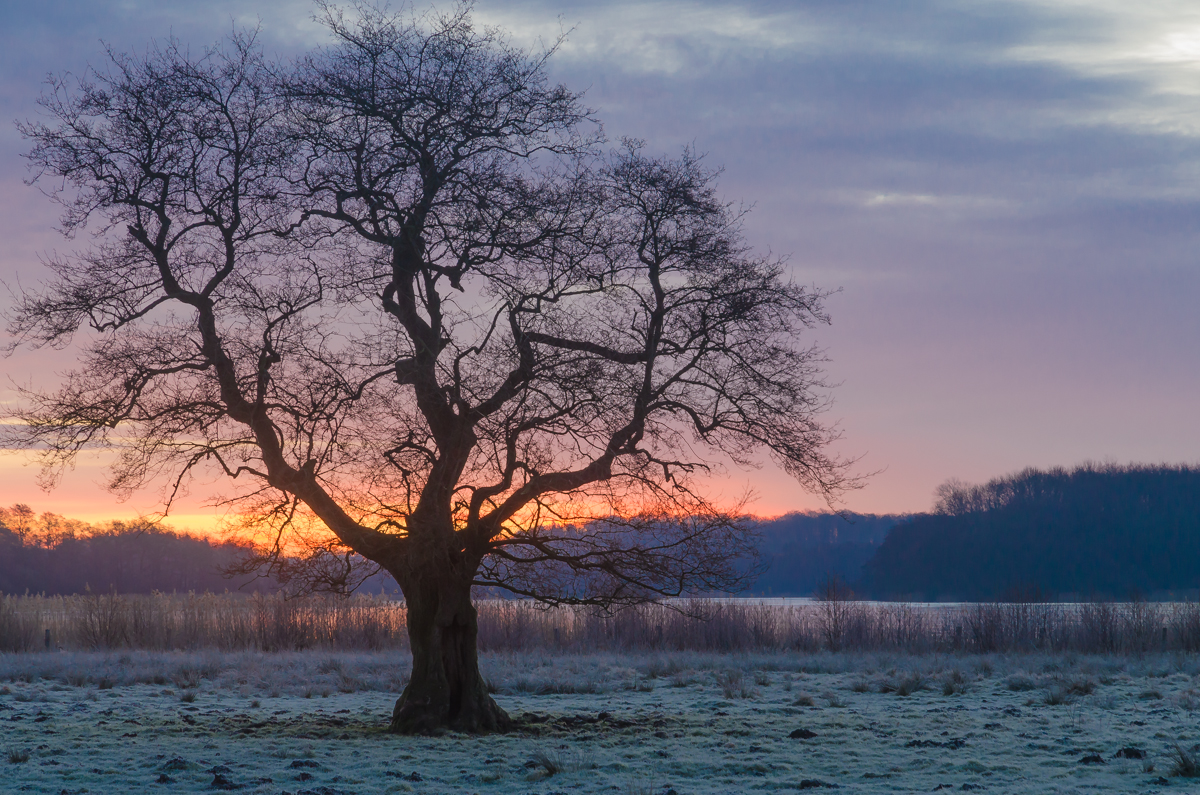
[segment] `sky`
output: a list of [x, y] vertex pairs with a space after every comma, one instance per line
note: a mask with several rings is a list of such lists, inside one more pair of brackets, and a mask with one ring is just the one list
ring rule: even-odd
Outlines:
[[[690, 144], [723, 170], [721, 193], [750, 207], [745, 236], [757, 250], [787, 256], [793, 279], [837, 291], [827, 303], [834, 322], [814, 338], [826, 349], [835, 404], [828, 415], [843, 431], [837, 450], [871, 476], [840, 507], [872, 513], [926, 511], [936, 487], [951, 477], [975, 483], [1029, 466], [1068, 466], [1086, 461], [1195, 463], [1200, 461], [1200, 311], [1200, 6], [1192, 2], [933, 2], [927, 1], [547, 3], [482, 0], [475, 5], [476, 21], [506, 28], [516, 42], [537, 48], [569, 31], [550, 67], [552, 77], [585, 94], [611, 138], [641, 137], [651, 151], [673, 153]], [[35, 118], [45, 76], [102, 62], [104, 43], [125, 51], [171, 35], [202, 48], [238, 25], [260, 24], [266, 50], [286, 57], [325, 40], [302, 0], [48, 0], [0, 5], [0, 278], [11, 287], [38, 282], [41, 256], [73, 246], [56, 234], [56, 207], [24, 182], [26, 145], [8, 120]], [[84, 458], [53, 492], [39, 491], [26, 453], [0, 453], [0, 506], [17, 502], [92, 521], [154, 511], [154, 491], [120, 502], [100, 489], [102, 458]], [[751, 510], [764, 516], [825, 507], [769, 464], [712, 482], [714, 494], [756, 493]], [[71, 365], [71, 352], [19, 352], [3, 362], [2, 400], [13, 400], [10, 383], [49, 385]], [[202, 486], [174, 512], [176, 526], [211, 527], [214, 515]]]

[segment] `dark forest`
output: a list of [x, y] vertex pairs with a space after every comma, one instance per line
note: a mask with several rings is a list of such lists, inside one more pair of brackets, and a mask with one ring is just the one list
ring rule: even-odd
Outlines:
[[38, 515], [22, 504], [8, 509], [0, 509], [0, 593], [16, 594], [129, 593], [173, 592], [272, 591], [277, 587], [269, 580], [247, 576], [228, 578], [221, 572], [244, 554], [245, 548], [234, 543], [217, 542], [143, 522], [113, 522], [95, 526], [49, 513]]
[[[0, 510], [0, 594], [44, 593], [48, 595], [94, 592], [142, 593], [167, 592], [277, 591], [281, 586], [271, 578], [225, 575], [249, 550], [233, 542], [220, 542], [138, 521], [91, 525], [49, 513], [36, 515], [24, 505]], [[748, 594], [770, 596], [808, 596], [825, 577], [833, 575], [850, 582], [860, 578], [863, 564], [873, 555], [887, 533], [903, 516], [808, 514], [796, 513], [758, 523], [760, 550], [764, 571]], [[365, 593], [397, 593], [398, 585], [382, 571], [364, 581], [358, 590]], [[499, 589], [488, 589], [487, 596], [505, 596]]]
[[[795, 513], [756, 523], [762, 571], [746, 596], [809, 596], [830, 576], [849, 584], [857, 594], [878, 598], [933, 600], [998, 600], [1176, 598], [1193, 597], [1200, 582], [1200, 469], [1190, 467], [1085, 465], [1074, 469], [1027, 470], [974, 486], [953, 481], [940, 489], [933, 513], [910, 515]], [[248, 548], [137, 522], [89, 525], [48, 513], [37, 516], [23, 505], [0, 510], [0, 592], [60, 594], [99, 592], [275, 591], [281, 587], [273, 579], [223, 574], [246, 554]], [[366, 580], [359, 590], [368, 593], [397, 593], [397, 584], [382, 572]], [[487, 596], [505, 596], [497, 589], [488, 589]]]
[[1072, 469], [1026, 470], [976, 486], [952, 482], [939, 489], [939, 500], [933, 513], [912, 516], [892, 529], [874, 557], [865, 564], [863, 586], [874, 596], [896, 598], [986, 600], [997, 599], [1182, 597], [1194, 594], [1200, 579], [1200, 469], [1185, 466], [1085, 465]]

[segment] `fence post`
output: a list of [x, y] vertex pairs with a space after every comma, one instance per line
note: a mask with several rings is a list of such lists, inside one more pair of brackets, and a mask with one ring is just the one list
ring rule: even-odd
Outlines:
[[44, 640], [46, 650], [49, 651], [51, 648], [51, 631], [48, 627], [45, 631]]

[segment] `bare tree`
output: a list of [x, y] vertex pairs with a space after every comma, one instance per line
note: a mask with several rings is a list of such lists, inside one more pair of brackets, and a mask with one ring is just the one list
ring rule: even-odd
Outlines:
[[[16, 306], [10, 328], [20, 343], [63, 346], [83, 330], [83, 364], [51, 393], [29, 393], [9, 430], [17, 442], [43, 450], [49, 475], [86, 448], [116, 448], [111, 487], [121, 492], [167, 477], [166, 506], [195, 474], [214, 469], [232, 478], [233, 500], [270, 540], [255, 563], [317, 586], [353, 588], [361, 558], [395, 576], [407, 601], [414, 671], [391, 719], [393, 731], [504, 729], [511, 721], [489, 696], [478, 670], [472, 585], [493, 585], [544, 601], [608, 606], [742, 585], [753, 570], [750, 528], [705, 498], [697, 477], [728, 459], [750, 466], [764, 449], [805, 487], [829, 496], [847, 484], [844, 464], [825, 453], [835, 434], [818, 419], [826, 404], [821, 352], [803, 341], [810, 326], [826, 322], [820, 292], [789, 283], [780, 262], [754, 255], [741, 238], [740, 213], [716, 197], [713, 174], [688, 150], [678, 159], [649, 158], [636, 141], [604, 154], [598, 126], [576, 94], [547, 81], [547, 57], [511, 46], [498, 31], [474, 29], [466, 12], [410, 18], [362, 8], [354, 23], [321, 6], [335, 43], [283, 68], [266, 65], [249, 35], [192, 59], [174, 44], [134, 57], [111, 53], [109, 70], [53, 86], [44, 103], [52, 122], [23, 125], [36, 173], [64, 205], [68, 234], [96, 219], [96, 242], [80, 257], [51, 262], [57, 279]], [[297, 543], [314, 550], [304, 569], [293, 568]]]

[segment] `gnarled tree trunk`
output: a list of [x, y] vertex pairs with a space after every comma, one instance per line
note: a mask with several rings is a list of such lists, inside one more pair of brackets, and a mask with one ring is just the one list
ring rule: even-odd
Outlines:
[[491, 698], [478, 668], [477, 639], [477, 613], [471, 601], [470, 581], [452, 577], [441, 579], [427, 575], [403, 588], [408, 610], [408, 627], [413, 663], [411, 679], [395, 705], [389, 730], [399, 733], [427, 733], [446, 728], [473, 733], [504, 731], [511, 726], [511, 719]]

